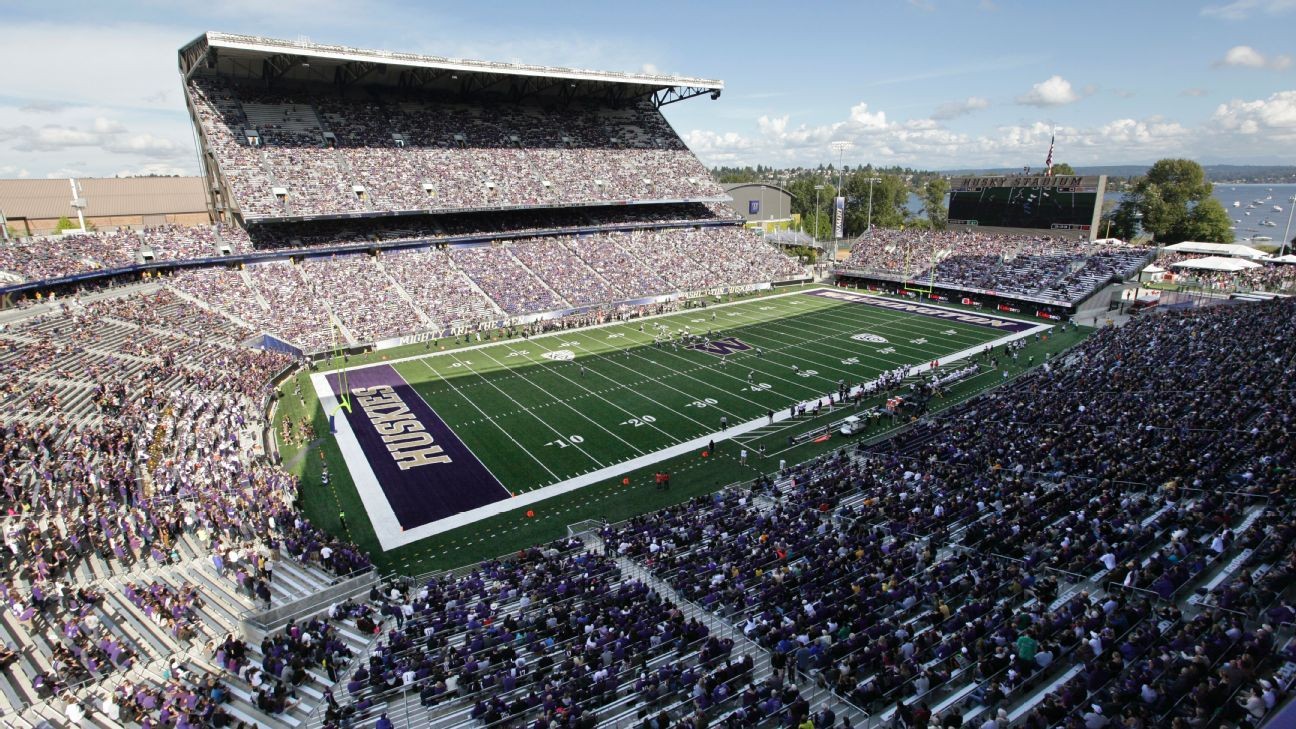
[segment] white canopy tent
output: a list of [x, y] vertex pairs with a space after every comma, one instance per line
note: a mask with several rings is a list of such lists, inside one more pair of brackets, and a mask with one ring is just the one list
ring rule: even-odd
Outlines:
[[1228, 258], [1216, 256], [1211, 256], [1195, 259], [1191, 259], [1171, 264], [1171, 268], [1178, 269], [1209, 270], [1235, 273], [1247, 269], [1261, 268], [1260, 264], [1251, 261], [1235, 258]]
[[1218, 243], [1185, 241], [1163, 248], [1167, 252], [1248, 258], [1252, 259], [1267, 257], [1265, 253], [1249, 246], [1241, 244], [1224, 244]]
[[1289, 254], [1271, 259], [1271, 262], [1275, 263], [1292, 264], [1296, 264], [1296, 254]]

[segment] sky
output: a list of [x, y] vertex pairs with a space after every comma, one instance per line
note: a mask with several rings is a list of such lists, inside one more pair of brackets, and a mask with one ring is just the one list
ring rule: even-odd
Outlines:
[[[65, 1], [54, 3], [0, 1], [4, 30], [0, 61], [0, 177], [80, 177], [140, 174], [197, 174], [194, 136], [182, 100], [175, 53], [180, 46], [209, 30], [469, 58], [627, 71], [660, 71], [724, 80], [726, 89], [718, 100], [702, 97], [664, 107], [667, 119], [706, 165], [814, 166], [823, 163], [902, 165], [928, 169], [1043, 166], [1051, 135], [1056, 135], [1055, 159], [1077, 165], [1147, 163], [1166, 156], [1186, 156], [1205, 163], [1296, 164], [1296, 0], [1088, 0], [1070, 3], [1006, 0], [873, 0], [869, 2], [583, 2], [404, 2], [393, 0], [233, 0], [198, 3]], [[838, 156], [830, 147], [835, 140], [852, 144]]]

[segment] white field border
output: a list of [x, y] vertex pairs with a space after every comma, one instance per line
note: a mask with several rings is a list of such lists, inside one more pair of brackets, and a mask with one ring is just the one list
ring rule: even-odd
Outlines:
[[[527, 506], [687, 453], [700, 450], [713, 440], [725, 440], [751, 432], [771, 423], [766, 415], [749, 421], [594, 471], [447, 517], [407, 530], [402, 529], [346, 418], [335, 418], [336, 440], [383, 551], [389, 551], [509, 511]], [[978, 344], [938, 359], [946, 365], [972, 357], [990, 347], [1016, 341], [1053, 328], [1053, 323], [1039, 323], [1032, 327], [994, 340]], [[312, 373], [311, 380], [322, 407], [329, 413], [338, 404], [325, 376], [339, 369]], [[449, 350], [420, 354], [351, 369], [445, 356], [503, 343], [496, 341]], [[811, 294], [816, 290], [839, 290], [835, 287], [819, 287], [758, 298], [768, 299]], [[791, 417], [787, 408], [774, 413], [773, 423], [783, 422]], [[750, 304], [757, 299], [711, 305], [708, 309]], [[1025, 320], [977, 313], [971, 315], [1030, 324]], [[911, 368], [911, 373], [918, 374], [932, 369], [931, 361]], [[586, 330], [627, 324], [621, 321], [612, 321], [581, 329]], [[921, 302], [923, 306], [963, 314], [969, 312]], [[566, 336], [569, 331], [557, 330], [530, 338]], [[677, 315], [683, 312], [677, 311], [640, 318], [639, 321]], [[858, 295], [894, 301], [889, 298], [849, 291]], [[821, 400], [832, 393], [817, 396]], [[803, 402], [815, 402], [810, 397]]]

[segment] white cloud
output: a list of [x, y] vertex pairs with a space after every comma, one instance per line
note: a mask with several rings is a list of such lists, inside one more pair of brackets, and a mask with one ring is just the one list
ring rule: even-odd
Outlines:
[[948, 102], [942, 104], [936, 108], [932, 115], [932, 119], [946, 120], [955, 118], [988, 108], [991, 102], [983, 97], [971, 96], [964, 100]]
[[[1235, 100], [1219, 105], [1211, 118], [1211, 123], [1216, 130], [1244, 135], [1248, 137], [1268, 136], [1279, 142], [1296, 142], [1296, 91], [1283, 91], [1272, 94], [1268, 98], [1249, 101]], [[1276, 157], [1279, 150], [1274, 150]]]
[[1203, 7], [1201, 14], [1208, 17], [1215, 17], [1227, 20], [1246, 20], [1254, 14], [1277, 15], [1296, 9], [1296, 0], [1235, 0], [1224, 5], [1211, 5]]
[[1292, 65], [1292, 57], [1278, 53], [1268, 57], [1248, 45], [1240, 45], [1229, 49], [1221, 60], [1215, 62], [1215, 67], [1254, 68], [1266, 68], [1274, 70], [1284, 70]]
[[757, 118], [754, 134], [695, 130], [684, 135], [685, 140], [707, 165], [730, 164], [761, 164], [785, 166], [812, 166], [837, 159], [830, 149], [830, 142], [847, 141], [854, 144], [845, 156], [848, 163], [898, 164], [942, 168], [1018, 166], [1042, 163], [1052, 135], [1056, 134], [1056, 158], [1075, 164], [1149, 162], [1168, 155], [1221, 159], [1251, 158], [1259, 147], [1272, 157], [1284, 158], [1296, 155], [1296, 91], [1287, 91], [1259, 100], [1238, 100], [1220, 106], [1208, 123], [1193, 127], [1164, 116], [1123, 117], [1086, 126], [1056, 125], [1046, 120], [1001, 125], [976, 135], [952, 129], [934, 118], [891, 119], [884, 111], [859, 103], [843, 111], [843, 120], [819, 125], [794, 125], [788, 116]]
[[859, 126], [866, 129], [882, 129], [886, 127], [886, 117], [885, 112], [880, 111], [873, 113], [868, 113], [868, 103], [862, 102], [850, 108], [850, 121]]
[[1065, 105], [1076, 101], [1081, 97], [1073, 90], [1071, 83], [1057, 74], [1043, 81], [1033, 85], [1031, 90], [1025, 94], [1016, 98], [1019, 104], [1042, 107]]

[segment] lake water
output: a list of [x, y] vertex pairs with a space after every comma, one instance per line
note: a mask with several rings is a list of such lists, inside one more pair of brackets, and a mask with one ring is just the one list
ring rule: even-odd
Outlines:
[[[1292, 198], [1296, 193], [1296, 184], [1233, 184], [1215, 183], [1212, 195], [1226, 208], [1234, 228], [1235, 241], [1280, 244], [1292, 207]], [[1119, 204], [1124, 195], [1120, 193], [1108, 193], [1107, 200]], [[1292, 231], [1296, 234], [1296, 220], [1292, 225]], [[1268, 241], [1254, 239], [1266, 237], [1272, 239]], [[1276, 205], [1281, 211], [1275, 210]]]
[[[1269, 237], [1272, 243], [1281, 243], [1292, 209], [1292, 199], [1296, 194], [1296, 185], [1239, 184], [1233, 185], [1216, 183], [1212, 195], [1224, 205], [1235, 225], [1235, 239], [1241, 242], [1248, 242], [1257, 237]], [[1296, 231], [1296, 220], [1292, 227]], [[1281, 211], [1275, 210], [1276, 205]]]

